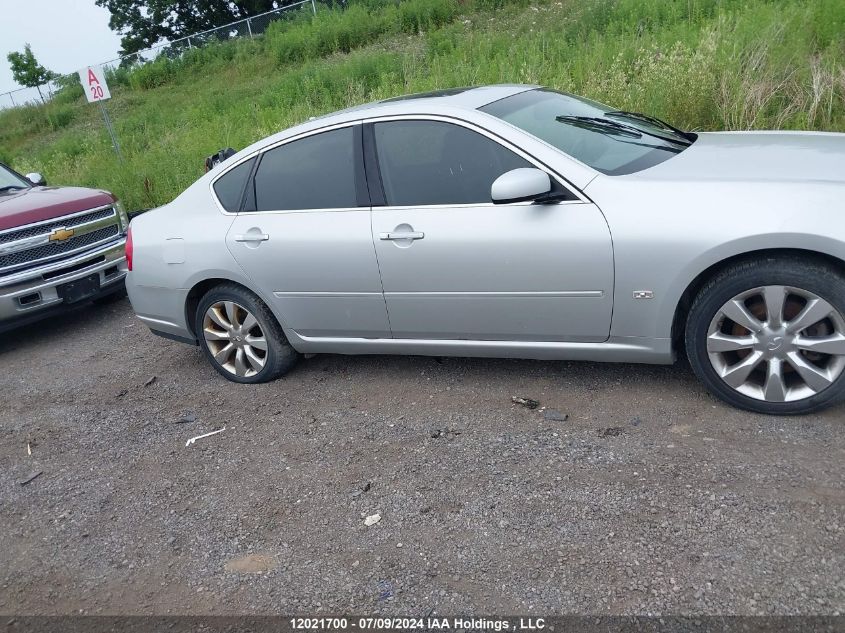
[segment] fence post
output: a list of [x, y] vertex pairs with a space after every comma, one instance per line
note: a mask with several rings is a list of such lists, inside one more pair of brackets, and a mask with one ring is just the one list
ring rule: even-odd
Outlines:
[[190, 36], [186, 38], [189, 49], [193, 48], [192, 47], [191, 43]]
[[8, 93], [13, 106], [14, 107], [18, 106], [17, 105], [14, 100], [12, 91], [11, 91]]
[[311, 0], [312, 8], [314, 15], [317, 13], [315, 0]]
[[251, 27], [250, 18], [247, 18], [246, 22], [247, 24], [249, 35], [249, 36], [252, 40], [253, 36], [253, 33]]

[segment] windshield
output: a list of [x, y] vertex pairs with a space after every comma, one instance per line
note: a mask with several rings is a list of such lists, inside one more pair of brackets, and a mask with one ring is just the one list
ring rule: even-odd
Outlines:
[[695, 135], [678, 129], [655, 118], [636, 113], [617, 110], [588, 99], [547, 89], [534, 89], [508, 97], [484, 106], [480, 110], [503, 120], [533, 135], [597, 170], [608, 175], [624, 175], [646, 169], [669, 159], [682, 151], [696, 139]]
[[14, 191], [31, 187], [31, 184], [23, 178], [0, 163], [0, 195], [10, 191]]

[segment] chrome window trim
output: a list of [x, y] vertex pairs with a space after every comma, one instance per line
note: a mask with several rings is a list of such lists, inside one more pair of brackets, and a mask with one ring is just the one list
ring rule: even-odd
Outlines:
[[[417, 205], [375, 206], [371, 207], [374, 211], [383, 210], [400, 211], [409, 210], [432, 209], [454, 209], [477, 208], [508, 208], [535, 205], [530, 201], [523, 201], [521, 202], [499, 203], [472, 203], [450, 204]], [[591, 203], [580, 199], [555, 202], [547, 206], [580, 204]]]
[[242, 217], [261, 215], [266, 215], [270, 214], [275, 215], [298, 214], [307, 213], [339, 213], [359, 211], [369, 211], [371, 207], [351, 207], [329, 208], [319, 208], [280, 210], [254, 211], [243, 211], [236, 214], [232, 213], [227, 213], [227, 215], [236, 215]]
[[[324, 208], [285, 210], [230, 212], [225, 210], [216, 195], [214, 188], [216, 181], [241, 164], [277, 147], [321, 133], [363, 124], [397, 120], [430, 120], [456, 124], [481, 134], [508, 149], [540, 169], [548, 173], [576, 196], [576, 200], [558, 202], [554, 205], [581, 204], [592, 204], [592, 201], [583, 194], [580, 189], [555, 170], [507, 140], [474, 123], [453, 116], [430, 114], [403, 114], [401, 115], [384, 115], [333, 124], [300, 133], [264, 146], [253, 151], [229, 165], [209, 182], [209, 192], [219, 212], [226, 216], [293, 213], [322, 212], [338, 212], [355, 211], [363, 209], [396, 210], [454, 208], [502, 207], [529, 206], [532, 202], [507, 203], [503, 204], [485, 203], [418, 205]], [[514, 126], [510, 126], [517, 133], [535, 138]]]
[[275, 142], [257, 149], [234, 162], [210, 181], [209, 190], [212, 198], [218, 210], [227, 216], [250, 215], [272, 213], [297, 213], [317, 211], [342, 211], [368, 209], [370, 207], [346, 207], [322, 209], [304, 209], [230, 212], [225, 210], [216, 195], [214, 184], [222, 177], [241, 164], [253, 158], [286, 144], [312, 136], [317, 134], [362, 124], [360, 120], [339, 123], [304, 132]]
[[[446, 115], [426, 114], [403, 114], [399, 115], [386, 115], [364, 118], [363, 123], [372, 123], [407, 120], [414, 121], [437, 121], [455, 124], [480, 134], [511, 151], [557, 180], [559, 184], [575, 195], [577, 200], [560, 202], [555, 204], [593, 204], [590, 200], [576, 187], [557, 171], [509, 141], [479, 125], [459, 118]], [[421, 205], [372, 206], [373, 210], [396, 209], [422, 209], [439, 208], [494, 207], [526, 206], [534, 203], [528, 202], [496, 204], [491, 202], [485, 203]], [[517, 132], [525, 135], [525, 132], [515, 128]]]

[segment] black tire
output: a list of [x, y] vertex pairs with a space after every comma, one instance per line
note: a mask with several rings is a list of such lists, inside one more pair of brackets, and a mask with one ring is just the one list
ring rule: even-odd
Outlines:
[[707, 348], [707, 336], [711, 321], [727, 302], [742, 293], [758, 287], [780, 285], [805, 290], [826, 301], [845, 318], [845, 279], [842, 272], [819, 261], [791, 256], [783, 256], [743, 262], [723, 270], [702, 287], [691, 306], [685, 329], [685, 343], [688, 360], [697, 376], [716, 397], [733, 406], [758, 413], [774, 415], [793, 415], [813, 413], [845, 400], [845, 370], [827, 387], [808, 397], [798, 400], [783, 402], [773, 402], [754, 398], [735, 390], [720, 377], [710, 360]]
[[[300, 358], [300, 354], [289, 344], [279, 323], [264, 302], [252, 292], [234, 283], [226, 283], [212, 288], [200, 300], [194, 319], [194, 325], [200, 347], [210, 364], [223, 376], [233, 382], [251, 384], [267, 382], [277, 379], [291, 370]], [[266, 339], [267, 347], [263, 368], [255, 374], [247, 376], [236, 375], [219, 363], [215, 358], [203, 333], [205, 315], [209, 308], [215, 304], [224, 301], [231, 301], [243, 307], [255, 317]]]

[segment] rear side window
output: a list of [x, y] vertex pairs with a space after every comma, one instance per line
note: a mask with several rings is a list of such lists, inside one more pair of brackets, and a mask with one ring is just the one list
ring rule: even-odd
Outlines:
[[534, 166], [527, 161], [488, 137], [458, 125], [436, 121], [392, 121], [375, 124], [374, 130], [379, 166], [388, 206], [411, 206], [486, 203], [491, 203], [491, 184], [502, 174], [513, 169]]
[[355, 168], [356, 164], [354, 134], [352, 126], [321, 133], [268, 150], [262, 158], [255, 175], [255, 207], [257, 211], [344, 208], [357, 207]]
[[225, 210], [231, 212], [235, 212], [239, 211], [244, 189], [255, 159], [254, 158], [244, 162], [227, 172], [214, 183], [213, 187], [219, 201]]

